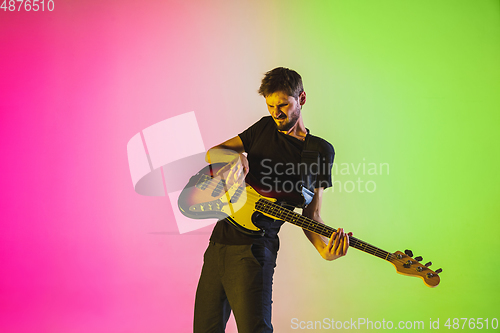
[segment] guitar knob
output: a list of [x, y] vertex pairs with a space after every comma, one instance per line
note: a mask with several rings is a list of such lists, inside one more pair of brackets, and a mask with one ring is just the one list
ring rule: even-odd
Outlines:
[[420, 256], [416, 257], [414, 259], [419, 262], [423, 260], [424, 259]]
[[436, 272], [438, 274], [442, 272], [442, 269], [440, 268], [434, 272]]
[[413, 255], [412, 251], [407, 249], [406, 251], [405, 249], [405, 254], [411, 257], [413, 257]]
[[432, 262], [429, 262], [424, 265], [427, 267], [428, 267], [432, 265]]

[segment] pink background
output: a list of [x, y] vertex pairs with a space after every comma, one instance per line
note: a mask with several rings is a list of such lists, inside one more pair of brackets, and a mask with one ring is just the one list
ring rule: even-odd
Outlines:
[[[417, 279], [398, 276], [392, 267], [358, 251], [331, 265], [320, 258], [298, 228], [284, 226], [278, 268], [275, 278], [273, 320], [278, 332], [290, 331], [290, 319], [319, 320], [327, 316], [343, 319], [369, 317], [373, 320], [422, 320], [470, 317], [489, 318], [498, 317], [500, 293], [495, 253], [499, 246], [498, 173], [499, 46], [498, 1], [421, 0], [335, 1], [231, 1], [227, 0], [163, 1], [139, 1], [55, 0], [54, 12], [0, 11], [0, 222], [0, 332], [105, 332], [190, 332], [196, 285], [211, 227], [179, 235], [168, 197], [143, 197], [134, 191], [127, 159], [127, 142], [140, 131], [170, 117], [195, 111], [206, 148], [232, 137], [266, 114], [264, 102], [257, 92], [263, 73], [277, 66], [292, 67], [304, 76], [308, 95], [306, 123], [314, 132], [335, 144], [337, 163], [389, 162], [392, 174], [378, 177], [376, 194], [325, 193], [323, 213], [331, 225], [351, 228], [360, 238], [390, 251], [409, 249], [444, 268], [442, 284], [434, 290], [426, 287]], [[476, 250], [476, 240], [483, 241], [484, 251]], [[232, 322], [227, 332], [236, 331]]]
[[[255, 91], [261, 74], [268, 68], [258, 66], [249, 50], [252, 40], [238, 38], [239, 30], [245, 29], [245, 18], [225, 16], [224, 11], [231, 8], [214, 4], [154, 1], [143, 2], [125, 1], [55, 1], [54, 12], [0, 12], [1, 41], [0, 62], [2, 173], [0, 253], [2, 265], [0, 277], [0, 327], [3, 332], [186, 332], [191, 329], [194, 294], [210, 227], [188, 235], [179, 235], [167, 197], [143, 197], [134, 192], [128, 167], [126, 144], [131, 137], [143, 129], [167, 118], [195, 110], [206, 145], [211, 145], [235, 134], [258, 117], [242, 114], [242, 105], [233, 103], [234, 98], [226, 93], [229, 86], [239, 85], [242, 96]], [[239, 128], [220, 130], [238, 118], [242, 123]]]

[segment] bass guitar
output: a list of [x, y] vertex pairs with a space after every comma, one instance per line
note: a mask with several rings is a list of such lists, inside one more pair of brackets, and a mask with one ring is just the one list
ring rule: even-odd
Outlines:
[[[259, 236], [263, 235], [265, 231], [256, 226], [253, 222], [252, 217], [257, 212], [274, 219], [281, 220], [326, 237], [330, 238], [335, 229], [306, 217], [282, 206], [284, 201], [276, 198], [263, 196], [249, 184], [234, 184], [228, 187], [224, 179], [216, 174], [225, 164], [220, 162], [206, 166], [191, 178], [179, 197], [178, 204], [180, 210], [185, 216], [195, 219], [217, 218], [221, 219], [225, 218], [237, 228], [246, 234]], [[440, 282], [439, 274], [443, 269], [433, 271], [429, 267], [432, 263], [421, 264], [422, 257], [413, 257], [412, 251], [408, 250], [391, 253], [349, 235], [349, 246], [390, 262], [396, 269], [397, 273], [404, 275], [420, 277], [427, 286], [436, 287]]]

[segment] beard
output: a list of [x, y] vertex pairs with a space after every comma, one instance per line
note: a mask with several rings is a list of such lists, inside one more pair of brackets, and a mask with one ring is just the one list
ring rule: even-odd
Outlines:
[[277, 124], [277, 129], [280, 131], [287, 131], [294, 127], [300, 117], [301, 107], [300, 105], [297, 105], [297, 107], [294, 111], [289, 114], [288, 118], [289, 118], [287, 123], [281, 124], [282, 125]]

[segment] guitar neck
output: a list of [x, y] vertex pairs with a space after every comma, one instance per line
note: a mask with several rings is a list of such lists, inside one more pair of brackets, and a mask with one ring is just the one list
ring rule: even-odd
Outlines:
[[[256, 203], [255, 208], [261, 212], [273, 216], [274, 218], [288, 222], [307, 230], [329, 238], [337, 230], [324, 224], [323, 224], [287, 209], [266, 199], [261, 198]], [[391, 257], [391, 253], [351, 236], [349, 236], [349, 246], [378, 257], [385, 260], [390, 261]]]

